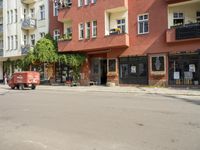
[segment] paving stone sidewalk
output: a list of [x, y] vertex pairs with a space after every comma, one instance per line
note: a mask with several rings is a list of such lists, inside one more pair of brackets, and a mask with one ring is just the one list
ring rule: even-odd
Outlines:
[[[167, 87], [169, 88], [148, 87], [144, 87], [140, 86], [140, 87], [135, 86], [127, 87], [122, 87], [118, 86], [114, 87], [98, 86], [76, 86], [72, 87], [66, 86], [55, 86], [39, 85], [38, 87], [37, 85], [37, 90], [51, 90], [62, 91], [66, 91], [85, 92], [104, 92], [123, 93], [132, 93], [151, 94], [159, 94], [164, 95], [162, 94], [168, 95], [172, 95], [176, 96], [180, 95], [191, 96], [199, 96], [200, 98], [200, 89], [196, 89], [180, 88], [173, 88]], [[10, 88], [6, 85], [2, 85], [1, 83], [0, 88], [0, 94], [10, 90]]]

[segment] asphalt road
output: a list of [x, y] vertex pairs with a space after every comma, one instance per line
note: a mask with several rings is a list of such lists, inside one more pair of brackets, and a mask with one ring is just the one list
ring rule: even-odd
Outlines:
[[169, 97], [150, 94], [119, 93], [99, 92], [73, 92], [50, 90], [36, 90], [12, 91], [10, 90], [0, 95], [0, 150], [200, 150], [200, 107], [199, 103], [193, 103], [184, 99], [178, 99], [173, 97]]

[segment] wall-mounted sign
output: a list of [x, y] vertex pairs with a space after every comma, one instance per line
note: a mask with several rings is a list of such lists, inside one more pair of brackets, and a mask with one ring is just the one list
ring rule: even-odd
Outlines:
[[174, 78], [175, 80], [179, 80], [180, 78], [180, 72], [174, 72]]
[[184, 72], [184, 79], [192, 80], [193, 78], [193, 73], [191, 72]]
[[165, 71], [164, 62], [164, 56], [154, 56], [156, 57], [152, 57], [152, 71]]
[[190, 64], [189, 67], [189, 71], [191, 72], [195, 72], [196, 71], [195, 64]]
[[136, 70], [136, 66], [131, 65], [131, 73], [136, 73], [137, 71]]

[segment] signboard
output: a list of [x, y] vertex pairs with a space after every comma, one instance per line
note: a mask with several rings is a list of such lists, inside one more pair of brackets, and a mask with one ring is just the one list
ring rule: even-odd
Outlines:
[[174, 78], [175, 80], [179, 80], [180, 78], [180, 72], [174, 72]]
[[193, 78], [193, 73], [191, 72], [184, 72], [184, 79], [192, 80]]
[[195, 69], [195, 64], [190, 64], [189, 67], [189, 72], [195, 72], [196, 68]]
[[136, 66], [133, 66], [132, 64], [131, 69], [131, 73], [136, 73]]

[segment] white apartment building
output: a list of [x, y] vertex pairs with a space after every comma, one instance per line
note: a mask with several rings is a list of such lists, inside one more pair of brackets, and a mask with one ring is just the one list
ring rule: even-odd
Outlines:
[[[0, 0], [0, 5], [1, 7], [1, 1], [2, 1], [3, 5], [3, 8], [0, 7], [1, 10], [0, 13], [0, 80], [4, 79], [3, 78], [3, 62], [9, 59], [12, 61], [13, 60], [22, 59], [27, 53], [36, 43], [39, 39], [49, 32], [49, 5], [48, 0], [5, 0]], [[8, 71], [10, 74], [17, 69], [10, 66], [9, 71]], [[1, 24], [1, 17], [3, 20], [3, 24]], [[3, 32], [1, 32], [1, 25], [3, 28]]]

